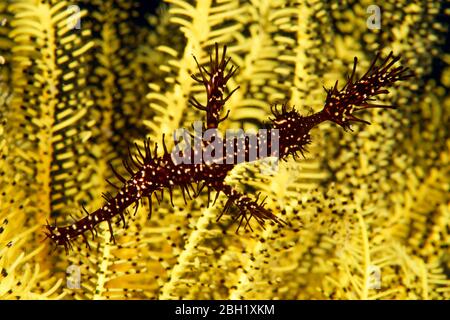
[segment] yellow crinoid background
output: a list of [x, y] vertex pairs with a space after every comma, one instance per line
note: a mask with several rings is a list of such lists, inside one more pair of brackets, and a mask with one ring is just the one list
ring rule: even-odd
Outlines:
[[[155, 1], [101, 0], [81, 0], [74, 3], [62, 0], [1, 0], [0, 11], [0, 299], [416, 299], [448, 299], [450, 295], [450, 203], [450, 98], [450, 54], [445, 51], [448, 13], [443, 1], [407, 1], [389, 0], [379, 2], [381, 22], [377, 29], [377, 8], [372, 1], [264, 0], [166, 0], [154, 11]], [[417, 77], [392, 89], [385, 101], [400, 106], [397, 110], [367, 112], [364, 117], [372, 122], [371, 126], [355, 125], [353, 134], [327, 123], [312, 131], [312, 144], [305, 160], [281, 162], [277, 171], [268, 172], [260, 162], [238, 166], [227, 179], [247, 193], [261, 192], [268, 197], [268, 208], [288, 222], [287, 226], [236, 232], [229, 216], [216, 223], [224, 200], [221, 196], [214, 207], [206, 207], [206, 194], [185, 205], [180, 194], [175, 195], [173, 208], [167, 198], [155, 207], [151, 221], [147, 219], [148, 208], [141, 207], [126, 229], [116, 225], [116, 244], [110, 243], [108, 227], [102, 226], [89, 251], [80, 241], [68, 256], [61, 248], [54, 251], [42, 233], [46, 219], [62, 225], [81, 216], [81, 204], [94, 211], [102, 202], [101, 192], [112, 192], [104, 178], [113, 178], [108, 162], [119, 168], [128, 151], [127, 146], [148, 136], [157, 142], [165, 134], [201, 119], [203, 115], [188, 105], [188, 98], [205, 99], [203, 90], [189, 75], [197, 71], [193, 54], [204, 64], [214, 43], [227, 46], [230, 57], [241, 70], [230, 82], [230, 89], [241, 86], [228, 102], [230, 116], [221, 128], [257, 128], [267, 119], [271, 103], [285, 101], [306, 113], [322, 108], [325, 93], [322, 87], [345, 81], [355, 55], [360, 60], [359, 73], [366, 68], [376, 52], [401, 54], [403, 63], [413, 70]]]

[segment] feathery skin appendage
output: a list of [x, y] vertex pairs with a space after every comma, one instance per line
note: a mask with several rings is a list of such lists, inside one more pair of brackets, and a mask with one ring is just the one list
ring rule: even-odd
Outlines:
[[355, 57], [352, 72], [343, 88], [339, 90], [337, 80], [334, 86], [329, 89], [325, 89], [327, 95], [324, 107], [322, 111], [325, 120], [330, 120], [342, 126], [345, 130], [350, 129], [351, 122], [360, 122], [366, 124], [371, 123], [355, 116], [355, 113], [362, 110], [371, 108], [392, 109], [396, 106], [388, 105], [379, 105], [370, 103], [379, 95], [388, 93], [387, 88], [391, 87], [395, 82], [408, 79], [413, 76], [412, 72], [408, 72], [409, 69], [402, 66], [394, 68], [392, 67], [401, 57], [394, 57], [392, 51], [382, 62], [378, 67], [376, 64], [380, 56], [379, 52], [372, 62], [366, 73], [358, 79], [354, 81], [357, 63], [357, 58]]
[[215, 128], [229, 116], [229, 110], [224, 117], [220, 117], [220, 115], [225, 103], [239, 87], [234, 88], [224, 99], [224, 92], [228, 81], [236, 72], [239, 69], [233, 65], [227, 73], [226, 68], [231, 58], [226, 59], [226, 46], [224, 46], [221, 58], [219, 58], [219, 50], [217, 42], [215, 45], [215, 59], [210, 54], [210, 71], [207, 71], [206, 68], [200, 65], [195, 56], [194, 57], [196, 63], [200, 74], [201, 79], [194, 75], [190, 75], [194, 80], [204, 85], [206, 90], [207, 102], [205, 106], [192, 97], [189, 101], [192, 106], [202, 111], [206, 111], [206, 128]]
[[220, 214], [217, 218], [217, 222], [224, 214], [228, 213], [233, 205], [238, 209], [238, 214], [235, 215], [234, 222], [239, 222], [236, 232], [237, 234], [245, 220], [244, 230], [249, 227], [252, 232], [253, 230], [249, 223], [253, 217], [264, 230], [266, 221], [270, 221], [281, 224], [286, 224], [283, 220], [274, 215], [271, 211], [265, 208], [265, 199], [258, 203], [260, 194], [258, 194], [256, 199], [254, 200], [244, 194], [237, 191], [230, 186], [224, 183], [213, 183], [212, 187], [216, 190], [217, 194], [216, 199], [220, 192], [222, 192], [227, 196], [227, 200]]
[[307, 145], [311, 143], [310, 135], [309, 133], [312, 128], [324, 121], [321, 113], [318, 113], [307, 116], [302, 116], [293, 108], [288, 111], [285, 103], [283, 104], [280, 113], [275, 106], [271, 109], [274, 117], [269, 119], [271, 122], [271, 129], [277, 129], [279, 133], [279, 158], [285, 160], [291, 154], [295, 159], [299, 153], [304, 157]]
[[[130, 161], [124, 160], [123, 165], [130, 175], [128, 180], [111, 168], [122, 185], [115, 196], [105, 195], [106, 204], [92, 213], [86, 212], [87, 216], [71, 225], [63, 227], [58, 227], [47, 224], [46, 234], [55, 244], [64, 246], [66, 250], [71, 248], [73, 240], [81, 235], [87, 243], [86, 231], [94, 232], [97, 225], [104, 221], [108, 222], [112, 242], [114, 238], [111, 221], [115, 216], [119, 216], [124, 226], [126, 222], [124, 214], [129, 206], [135, 203], [135, 211], [145, 197], [149, 202], [149, 219], [152, 212], [152, 195], [160, 204], [164, 190], [168, 190], [172, 206], [172, 189], [180, 188], [184, 201], [197, 197], [203, 189], [207, 186], [208, 207], [210, 203], [210, 192], [215, 191], [216, 195], [213, 206], [221, 192], [226, 195], [227, 201], [218, 220], [234, 206], [238, 211], [234, 218], [239, 224], [237, 230], [243, 225], [251, 229], [250, 222], [253, 217], [262, 228], [267, 221], [280, 224], [285, 222], [264, 207], [264, 200], [259, 203], [259, 195], [256, 200], [237, 191], [225, 183], [225, 178], [238, 162], [238, 152], [247, 161], [258, 160], [272, 155], [266, 154], [261, 156], [260, 149], [256, 149], [258, 156], [252, 160], [250, 156], [250, 139], [233, 137], [231, 143], [234, 148], [233, 162], [208, 163], [203, 160], [199, 163], [176, 163], [166, 146], [163, 135], [163, 155], [158, 156], [157, 142], [152, 150], [149, 140], [144, 141], [143, 151], [136, 145], [137, 154], [129, 154]], [[388, 88], [398, 81], [407, 79], [411, 74], [406, 73], [407, 68], [401, 67], [391, 68], [399, 59], [391, 54], [377, 67], [378, 54], [367, 71], [360, 79], [355, 80], [357, 59], [355, 59], [352, 72], [343, 88], [339, 90], [337, 81], [333, 88], [327, 90], [327, 97], [323, 109], [319, 112], [303, 116], [293, 108], [288, 110], [287, 104], [282, 104], [280, 111], [276, 106], [271, 108], [273, 115], [270, 119], [269, 130], [277, 130], [279, 137], [278, 158], [285, 160], [291, 155], [295, 158], [300, 154], [304, 156], [307, 145], [311, 143], [310, 130], [324, 121], [332, 121], [349, 130], [351, 122], [370, 123], [356, 117], [353, 113], [370, 108], [394, 108], [391, 106], [370, 104], [376, 96], [388, 93]], [[220, 113], [229, 97], [235, 90], [231, 91], [227, 97], [223, 98], [226, 83], [237, 69], [232, 68], [225, 76], [225, 69], [230, 60], [225, 58], [226, 47], [220, 59], [217, 44], [214, 58], [210, 55], [210, 71], [197, 62], [201, 78], [191, 76], [197, 81], [204, 84], [207, 96], [207, 103], [204, 107], [193, 97], [189, 103], [196, 108], [206, 112], [206, 126], [203, 122], [202, 130], [216, 128], [227, 116], [221, 118]], [[202, 152], [211, 143], [202, 138], [201, 150], [187, 149], [193, 159], [196, 152]], [[222, 160], [226, 159], [227, 138], [216, 137], [224, 147]], [[272, 150], [272, 138], [267, 138], [266, 148]], [[258, 143], [263, 137], [258, 134], [256, 136]], [[161, 191], [161, 200], [156, 193]], [[195, 139], [195, 135], [190, 136]]]
[[[81, 235], [82, 235], [87, 246], [89, 246], [88, 239], [83, 235], [87, 231], [91, 231], [93, 235], [97, 225], [105, 221], [108, 222], [109, 229], [111, 236], [110, 240], [114, 242], [115, 240], [111, 221], [113, 217], [118, 216], [122, 222], [123, 226], [126, 227], [125, 210], [134, 203], [135, 205], [135, 212], [137, 212], [138, 206], [144, 197], [148, 197], [151, 203], [151, 195], [162, 188], [162, 183], [155, 183], [144, 179], [146, 172], [157, 166], [160, 159], [153, 158], [149, 140], [144, 140], [144, 153], [136, 146], [137, 151], [140, 156], [135, 159], [144, 164], [142, 167], [137, 167], [135, 173], [127, 161], [123, 161], [124, 166], [131, 175], [131, 178], [127, 180], [121, 175], [110, 165], [113, 172], [123, 185], [114, 197], [108, 193], [102, 195], [106, 202], [102, 207], [91, 213], [88, 212], [84, 206], [82, 206], [84, 212], [86, 216], [75, 223], [64, 227], [57, 227], [48, 223], [47, 222], [45, 235], [58, 245], [63, 245], [67, 251], [72, 247], [71, 242]], [[133, 156], [130, 150], [129, 158]]]

